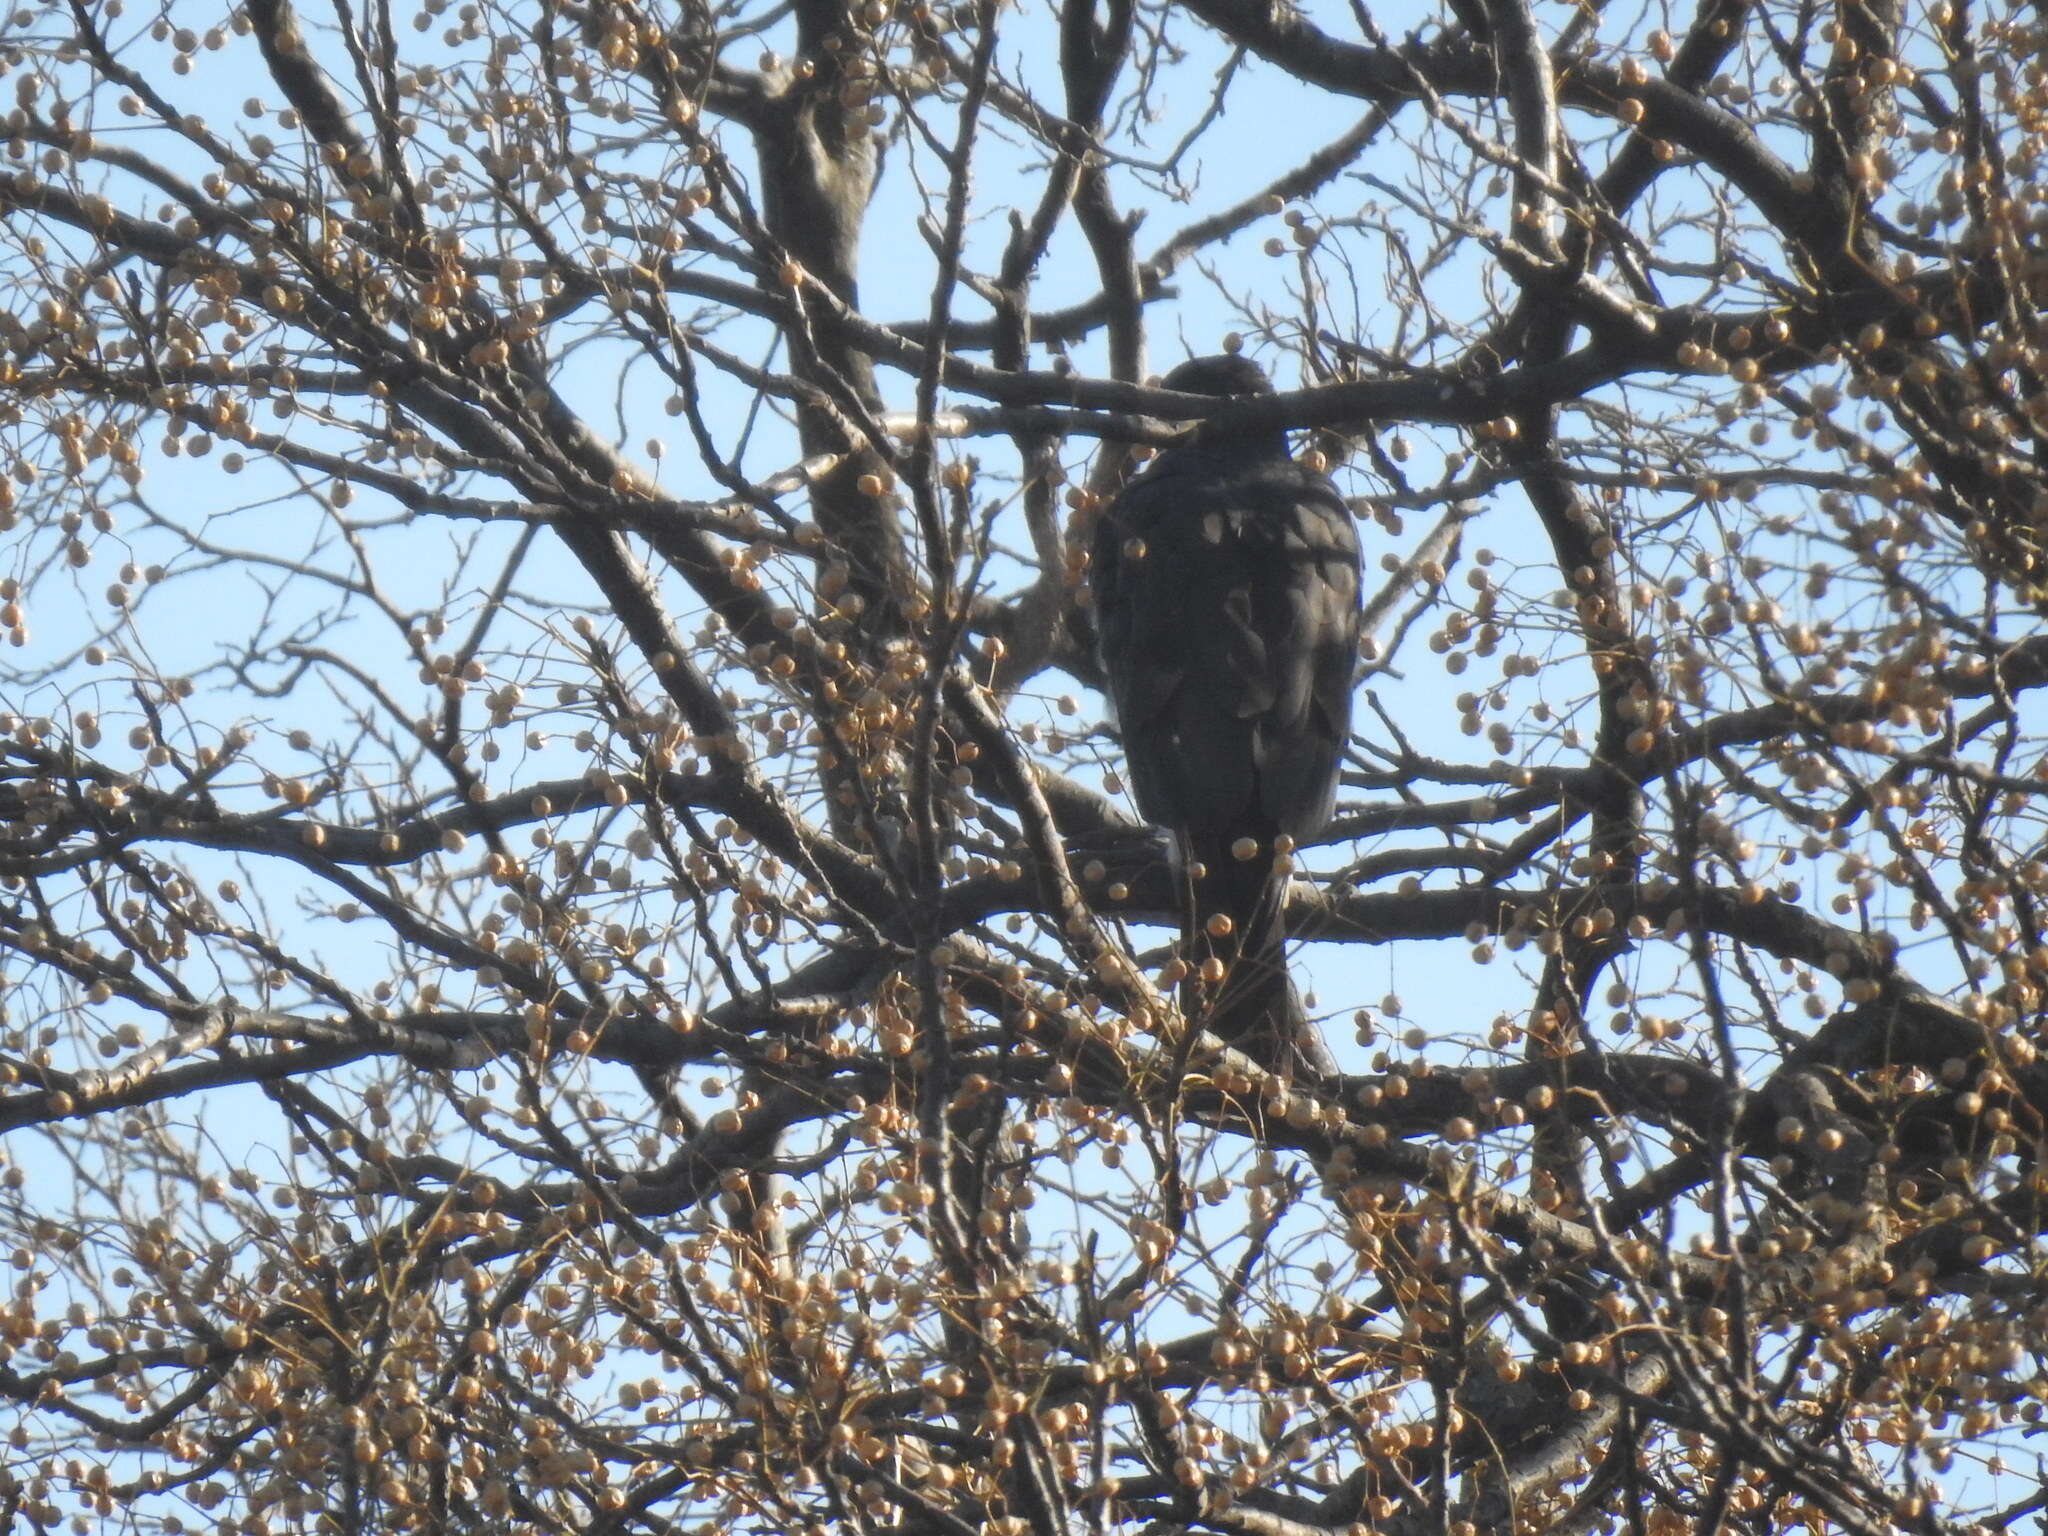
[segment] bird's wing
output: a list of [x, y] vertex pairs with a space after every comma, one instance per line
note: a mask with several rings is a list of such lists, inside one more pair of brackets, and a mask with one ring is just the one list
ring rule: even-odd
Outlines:
[[1332, 808], [1343, 747], [1349, 736], [1352, 688], [1360, 621], [1358, 536], [1349, 510], [1325, 477], [1294, 463], [1266, 465], [1236, 491], [1246, 510], [1246, 546], [1240, 568], [1258, 628], [1266, 643], [1266, 688], [1253, 747], [1259, 781], [1258, 800], [1267, 824], [1301, 838], [1320, 830]]
[[1166, 606], [1173, 594], [1161, 591], [1152, 552], [1159, 526], [1175, 504], [1172, 487], [1159, 485], [1155, 476], [1134, 480], [1097, 522], [1091, 549], [1091, 581], [1100, 655], [1112, 704], [1120, 726], [1155, 719], [1178, 686], [1181, 675], [1178, 654], [1163, 640], [1175, 617]]
[[1095, 601], [1103, 666], [1123, 738], [1131, 785], [1142, 813], [1157, 824], [1185, 829], [1254, 800], [1250, 740], [1267, 692], [1266, 642], [1241, 579], [1240, 521], [1213, 476], [1168, 460], [1128, 485], [1098, 527], [1093, 553]]
[[1315, 531], [1309, 540], [1317, 576], [1314, 593], [1305, 605], [1313, 642], [1312, 705], [1326, 750], [1320, 775], [1301, 797], [1299, 816], [1288, 827], [1298, 838], [1319, 832], [1332, 815], [1344, 751], [1350, 735], [1362, 624], [1360, 553], [1357, 529], [1350, 510], [1325, 479], [1318, 494], [1303, 502], [1308, 523]]

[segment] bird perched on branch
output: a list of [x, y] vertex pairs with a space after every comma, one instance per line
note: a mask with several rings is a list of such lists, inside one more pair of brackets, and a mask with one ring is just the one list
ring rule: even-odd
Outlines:
[[[1183, 957], [1192, 970], [1182, 994], [1189, 1018], [1272, 1062], [1311, 1037], [1286, 971], [1282, 915], [1286, 862], [1275, 855], [1318, 834], [1330, 818], [1349, 721], [1360, 628], [1359, 542], [1351, 513], [1326, 475], [1291, 458], [1284, 428], [1215, 425], [1164, 451], [1105, 511], [1093, 536], [1092, 577], [1101, 658], [1139, 811], [1177, 837], [1188, 878]], [[1190, 359], [1164, 377], [1168, 390], [1223, 397], [1272, 393], [1267, 376], [1250, 360], [1228, 355]]]

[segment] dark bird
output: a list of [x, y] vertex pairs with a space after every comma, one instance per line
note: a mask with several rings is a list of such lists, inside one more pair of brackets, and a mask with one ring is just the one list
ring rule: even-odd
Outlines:
[[[1273, 867], [1278, 838], [1303, 843], [1322, 830], [1331, 815], [1349, 723], [1360, 628], [1359, 544], [1352, 515], [1327, 476], [1292, 459], [1283, 427], [1227, 427], [1205, 424], [1129, 483], [1099, 521], [1092, 546], [1092, 578], [1100, 654], [1139, 812], [1176, 836], [1189, 874], [1183, 956], [1193, 971], [1182, 994], [1189, 1018], [1272, 1062], [1311, 1037], [1286, 971], [1282, 909], [1286, 878]], [[1164, 377], [1166, 389], [1212, 396], [1266, 395], [1272, 387], [1260, 367], [1236, 355], [1191, 359]]]

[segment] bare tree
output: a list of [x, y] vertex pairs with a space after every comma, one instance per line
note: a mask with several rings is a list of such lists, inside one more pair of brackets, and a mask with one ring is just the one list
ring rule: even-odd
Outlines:
[[[0, 1509], [23, 1530], [1087, 1533], [1940, 1532], [2007, 1527], [2047, 1505], [2028, 1450], [2047, 1398], [2044, 718], [2047, 26], [2017, 4], [1703, 0], [1695, 13], [1458, 0], [1440, 17], [1251, 1], [903, 4], [885, 0], [353, 0], [16, 3], [0, 26], [10, 98], [0, 179], [0, 623], [16, 647], [0, 675], [0, 1208], [14, 1279], [0, 1306]], [[1368, 525], [1368, 636], [1337, 819], [1297, 863], [1286, 915], [1329, 1057], [1274, 1070], [1182, 1012], [1173, 879], [1126, 797], [1098, 695], [1084, 550], [1133, 462], [1214, 418], [1289, 429]], [[1284, 387], [1243, 402], [1164, 391], [1147, 370], [1224, 347], [1253, 354]]]

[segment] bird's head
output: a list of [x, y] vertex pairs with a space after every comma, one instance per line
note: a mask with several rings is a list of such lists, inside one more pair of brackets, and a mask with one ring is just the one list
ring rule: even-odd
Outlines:
[[1171, 370], [1161, 381], [1161, 387], [1178, 392], [1220, 397], [1271, 394], [1273, 387], [1266, 373], [1251, 359], [1235, 354], [1219, 354], [1190, 359]]
[[[1265, 372], [1252, 360], [1232, 353], [1192, 358], [1167, 373], [1161, 381], [1161, 387], [1179, 392], [1220, 398], [1270, 395], [1275, 391]], [[1222, 451], [1245, 459], [1284, 456], [1287, 452], [1286, 429], [1269, 425], [1228, 427], [1208, 420], [1173, 452], [1207, 455]]]

